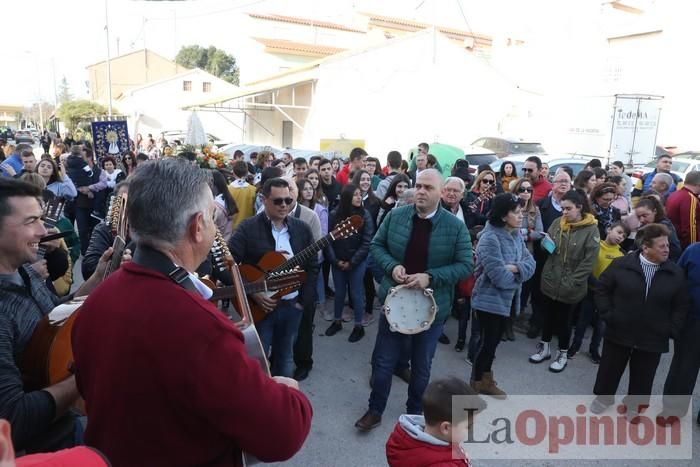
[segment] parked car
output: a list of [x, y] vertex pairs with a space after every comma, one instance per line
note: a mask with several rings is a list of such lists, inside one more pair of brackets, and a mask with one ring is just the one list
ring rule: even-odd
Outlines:
[[468, 146], [465, 151], [464, 157], [469, 163], [469, 174], [475, 174], [479, 165], [486, 164], [490, 164], [498, 160], [498, 156], [492, 151], [479, 146]]
[[8, 127], [0, 127], [0, 138], [5, 140], [6, 141], [10, 141], [8, 140], [14, 139], [14, 133], [12, 129]]
[[[571, 168], [575, 176], [582, 170], [593, 157], [580, 155], [540, 155], [536, 155], [541, 159], [543, 163], [547, 163], [550, 169], [549, 174], [550, 182], [553, 178], [558, 168], [563, 166], [567, 166]], [[496, 172], [500, 171], [501, 166], [503, 162], [508, 161], [513, 162], [516, 167], [518, 175], [522, 175], [522, 168], [526, 159], [534, 154], [523, 154], [510, 156], [494, 161], [490, 164], [492, 169]]]
[[16, 143], [28, 143], [32, 144], [36, 143], [34, 138], [29, 130], [17, 130], [14, 135], [14, 139]]
[[530, 155], [535, 154], [546, 154], [545, 150], [540, 143], [516, 138], [492, 137], [485, 137], [475, 140], [471, 145], [478, 146], [490, 150], [500, 158], [511, 155], [522, 154], [526, 154]]

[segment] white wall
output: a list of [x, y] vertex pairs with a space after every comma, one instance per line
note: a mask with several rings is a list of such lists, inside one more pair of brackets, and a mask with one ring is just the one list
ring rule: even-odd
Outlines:
[[[236, 87], [224, 81], [203, 72], [197, 72], [180, 77], [147, 87], [133, 92], [115, 104], [121, 113], [129, 116], [129, 131], [131, 135], [151, 133], [155, 135], [165, 130], [187, 130], [187, 118], [191, 112], [180, 109], [185, 105], [236, 91]], [[199, 112], [199, 116], [206, 132], [212, 134], [225, 141], [236, 142], [241, 142], [241, 130], [227, 120], [233, 120], [238, 126], [242, 127], [242, 113], [226, 113], [222, 116], [212, 112]], [[188, 92], [182, 90], [184, 80], [192, 81], [192, 91]], [[202, 82], [211, 82], [211, 92], [206, 93], [202, 91]]]

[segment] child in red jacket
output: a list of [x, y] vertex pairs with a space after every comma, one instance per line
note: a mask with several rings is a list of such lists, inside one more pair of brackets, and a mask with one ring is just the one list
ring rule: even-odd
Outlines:
[[425, 390], [422, 400], [424, 415], [401, 415], [386, 445], [387, 462], [392, 467], [427, 467], [470, 466], [471, 464], [465, 452], [461, 449], [460, 443], [466, 439], [468, 431], [473, 422], [473, 417], [468, 416], [470, 411], [459, 411], [465, 416], [460, 421], [452, 419], [452, 396], [473, 396], [469, 403], [477, 411], [470, 414], [474, 414], [486, 407], [485, 403], [474, 391], [468, 383], [455, 377], [450, 377], [431, 382]]

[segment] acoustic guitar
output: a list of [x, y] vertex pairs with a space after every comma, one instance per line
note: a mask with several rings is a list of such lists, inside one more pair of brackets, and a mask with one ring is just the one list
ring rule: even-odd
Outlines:
[[[44, 207], [42, 216], [42, 220], [46, 229], [50, 229], [55, 228], [62, 215], [65, 205], [65, 199], [57, 197], [50, 200]], [[47, 251], [47, 246], [40, 243], [37, 254], [37, 260], [44, 259]]]
[[[346, 238], [357, 233], [363, 227], [363, 218], [357, 214], [340, 222], [329, 234], [318, 240], [288, 259], [283, 253], [273, 251], [267, 253], [258, 261], [257, 265], [241, 264], [240, 269], [240, 274], [247, 282], [252, 283], [269, 278], [284, 271], [291, 270], [298, 267], [314, 256], [322, 249], [329, 245], [334, 240]], [[250, 305], [254, 321], [257, 322], [265, 318], [267, 314], [254, 300]], [[268, 297], [276, 300], [298, 289], [301, 285], [282, 289], [276, 292], [267, 292]]]
[[[254, 282], [244, 283], [244, 289], [246, 294], [262, 292], [269, 292], [296, 287], [300, 287], [306, 281], [306, 272], [298, 269], [281, 271], [262, 278]], [[218, 230], [215, 239], [211, 249], [212, 267], [220, 272], [229, 271], [230, 269], [229, 262], [233, 260], [222, 234]], [[212, 296], [209, 300], [215, 303], [220, 300], [230, 299], [234, 297], [236, 290], [235, 286], [231, 286], [217, 287], [213, 280], [205, 276], [199, 280], [209, 287], [213, 292]]]
[[[80, 307], [86, 298], [82, 296], [60, 305], [55, 308], [46, 316], [39, 321], [23, 354], [20, 368], [24, 385], [27, 390], [39, 390], [57, 383], [71, 376], [73, 359], [72, 348], [72, 329]], [[116, 220], [113, 229], [121, 235], [126, 231], [126, 195], [122, 195], [123, 200], [114, 200], [110, 205], [110, 218]], [[114, 251], [108, 270], [113, 271], [120, 264], [123, 251], [123, 247], [120, 252]], [[115, 240], [115, 248], [119, 242]], [[117, 260], [113, 259], [118, 253]]]

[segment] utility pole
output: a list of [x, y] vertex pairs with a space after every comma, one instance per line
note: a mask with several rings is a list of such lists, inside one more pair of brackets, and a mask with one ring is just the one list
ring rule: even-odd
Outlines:
[[111, 117], [112, 115], [112, 93], [111, 72], [110, 49], [109, 39], [108, 12], [108, 0], [105, 0], [105, 20], [106, 18], [105, 28], [107, 43], [107, 70], [108, 92], [108, 116]]

